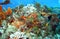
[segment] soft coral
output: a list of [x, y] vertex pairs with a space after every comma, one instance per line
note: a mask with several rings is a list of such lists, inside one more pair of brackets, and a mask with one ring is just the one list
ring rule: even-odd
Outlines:
[[6, 15], [11, 15], [12, 13], [12, 12], [11, 8], [8, 8], [7, 12], [6, 10]]
[[0, 26], [2, 22], [1, 21], [5, 19], [6, 18], [5, 14], [2, 10], [2, 6], [0, 6], [0, 24]]

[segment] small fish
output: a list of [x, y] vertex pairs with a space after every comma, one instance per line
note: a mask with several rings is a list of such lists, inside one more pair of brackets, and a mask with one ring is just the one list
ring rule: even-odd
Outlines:
[[0, 4], [1, 5], [9, 4], [10, 2], [10, 0], [7, 0], [1, 3]]
[[53, 25], [52, 27], [52, 31], [54, 31], [55, 32], [58, 25]]
[[48, 24], [50, 23], [46, 23], [46, 26], [50, 25]]
[[48, 17], [49, 22], [50, 21], [52, 17], [52, 15], [51, 15], [49, 16]]

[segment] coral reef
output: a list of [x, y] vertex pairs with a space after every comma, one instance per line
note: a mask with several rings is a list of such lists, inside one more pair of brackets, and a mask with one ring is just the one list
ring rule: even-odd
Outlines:
[[5, 12], [2, 8], [2, 6], [0, 6], [0, 39], [60, 39], [59, 35], [60, 37], [60, 19], [58, 14], [54, 14], [50, 8], [46, 6], [41, 7], [41, 4], [40, 6], [38, 2], [37, 4], [33, 5], [35, 4], [29, 4], [26, 6], [21, 5], [17, 7], [14, 9], [8, 8]]

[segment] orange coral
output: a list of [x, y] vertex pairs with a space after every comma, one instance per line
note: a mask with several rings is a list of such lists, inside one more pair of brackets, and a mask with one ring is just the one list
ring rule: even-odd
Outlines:
[[1, 20], [4, 20], [6, 17], [4, 13], [5, 12], [0, 12], [0, 26], [2, 24]]
[[20, 26], [21, 28], [21, 25], [24, 25], [24, 22], [20, 21], [16, 21], [12, 22], [12, 25], [19, 29]]
[[35, 18], [37, 17], [37, 14], [35, 13], [31, 14], [27, 17], [30, 18], [32, 17]]
[[6, 15], [11, 15], [12, 13], [11, 7], [10, 9], [9, 7], [6, 13]]
[[39, 23], [40, 22], [36, 19], [34, 19], [33, 24], [35, 25]]
[[26, 20], [26, 17], [25, 16], [21, 16], [21, 19]]
[[4, 13], [5, 12], [0, 12], [0, 20], [4, 20], [6, 17]]
[[14, 39], [17, 39], [17, 37], [14, 37]]
[[35, 13], [31, 15], [34, 17], [32, 18], [36, 18], [37, 16], [37, 14]]
[[0, 11], [2, 11], [2, 6], [0, 6]]
[[5, 14], [2, 10], [2, 6], [0, 6], [0, 26], [2, 23], [2, 19], [3, 21], [6, 17]]

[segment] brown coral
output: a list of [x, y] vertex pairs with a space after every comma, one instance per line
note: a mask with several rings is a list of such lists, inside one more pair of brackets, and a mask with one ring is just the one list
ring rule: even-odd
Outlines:
[[33, 13], [29, 15], [28, 18], [32, 18], [30, 17], [36, 18], [37, 16], [37, 14], [35, 13]]
[[5, 12], [0, 12], [0, 25], [3, 23], [1, 21], [5, 19], [6, 17], [4, 13]]
[[4, 20], [6, 17], [4, 13], [5, 12], [0, 12], [0, 20]]
[[2, 23], [0, 19], [0, 21], [0, 26]]
[[26, 17], [25, 16], [21, 16], [20, 18], [25, 21], [26, 19]]
[[2, 10], [2, 6], [0, 6], [0, 26], [2, 23], [2, 19], [3, 21], [6, 17], [5, 14]]

